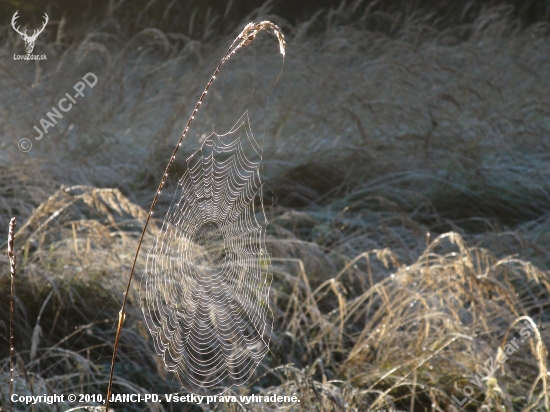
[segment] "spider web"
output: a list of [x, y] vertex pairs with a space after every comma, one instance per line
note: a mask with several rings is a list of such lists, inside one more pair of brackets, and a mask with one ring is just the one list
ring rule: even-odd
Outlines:
[[[175, 373], [182, 387], [196, 393], [204, 391], [224, 391], [235, 385], [241, 385], [249, 379], [269, 349], [274, 317], [269, 306], [269, 290], [272, 279], [270, 259], [265, 242], [266, 217], [264, 211], [260, 169], [263, 149], [252, 133], [251, 118], [255, 127], [266, 131], [267, 104], [281, 71], [275, 72], [275, 77], [263, 76], [260, 80], [253, 74], [259, 58], [254, 48], [249, 49], [252, 54], [232, 71], [225, 64], [222, 86], [216, 103], [202, 105], [200, 111], [214, 116], [210, 135], [201, 134], [199, 146], [186, 160], [183, 175], [163, 190], [166, 209], [161, 213], [162, 223], [153, 237], [147, 254], [145, 271], [141, 280], [140, 301], [146, 324], [152, 336], [156, 352], [161, 356], [168, 371]], [[258, 28], [273, 28], [284, 56], [284, 41], [277, 28], [268, 21], [246, 27], [240, 44], [249, 44], [256, 36], [247, 34]], [[266, 73], [273, 72], [276, 65], [268, 61], [261, 66]], [[205, 90], [192, 115], [193, 119], [205, 94]], [[248, 87], [248, 93], [237, 92]], [[215, 129], [227, 131], [218, 134]], [[216, 76], [212, 76], [207, 88]]]
[[[147, 257], [146, 272], [142, 279], [142, 308], [158, 354], [162, 356], [168, 370], [177, 373], [182, 381], [190, 381], [194, 386], [240, 385], [248, 379], [268, 350], [273, 322], [273, 316], [268, 304], [271, 275], [268, 253], [265, 246], [265, 217], [261, 200], [262, 185], [259, 172], [259, 161], [250, 160], [243, 149], [243, 139], [260, 155], [260, 149], [253, 137], [245, 114], [227, 135], [212, 134], [205, 139], [199, 149], [187, 159], [187, 171], [178, 182], [174, 197]], [[258, 198], [260, 207], [257, 211], [255, 204]]]

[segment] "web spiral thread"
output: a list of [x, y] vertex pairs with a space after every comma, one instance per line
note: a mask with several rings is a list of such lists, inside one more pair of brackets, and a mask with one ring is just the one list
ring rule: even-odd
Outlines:
[[177, 373], [181, 382], [189, 382], [192, 386], [204, 388], [239, 385], [246, 381], [267, 352], [274, 319], [269, 304], [269, 290], [272, 279], [269, 256], [265, 244], [265, 217], [261, 200], [262, 185], [259, 172], [260, 161], [252, 161], [245, 153], [244, 146], [261, 159], [261, 151], [254, 138], [244, 115], [237, 125], [226, 135], [212, 134], [206, 138], [199, 149], [187, 159], [187, 170], [177, 184], [174, 196], [151, 248], [148, 252], [146, 268], [141, 287], [142, 309], [157, 352], [162, 357], [168, 370]]

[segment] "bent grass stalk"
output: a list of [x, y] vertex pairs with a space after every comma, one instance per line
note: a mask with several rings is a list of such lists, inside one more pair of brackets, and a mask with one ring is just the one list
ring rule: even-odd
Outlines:
[[255, 38], [258, 33], [265, 30], [272, 33], [278, 39], [280, 52], [284, 57], [285, 53], [285, 42], [284, 37], [279, 27], [271, 22], [267, 21], [247, 24], [241, 33], [237, 36], [220, 61], [202, 93], [175, 147], [162, 177], [148, 213], [138, 244], [132, 265], [121, 309], [119, 313], [118, 323], [114, 345], [105, 406], [105, 411], [108, 412], [109, 408], [117, 352], [122, 328], [125, 318], [125, 309], [130, 288], [137, 260], [146, 230], [159, 196], [179, 148], [206, 95], [222, 66], [226, 62], [240, 49], [250, 44]]

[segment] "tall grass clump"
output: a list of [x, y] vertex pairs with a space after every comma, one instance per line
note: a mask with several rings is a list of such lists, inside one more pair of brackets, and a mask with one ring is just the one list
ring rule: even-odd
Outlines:
[[[550, 134], [549, 23], [522, 24], [511, 6], [477, 7], [451, 17], [418, 9], [392, 10], [359, 2], [320, 12], [297, 24], [270, 14], [270, 3], [248, 16], [247, 21], [269, 18], [284, 30], [288, 44], [280, 89], [272, 96], [266, 117], [263, 160], [264, 200], [269, 222], [266, 243], [272, 256], [273, 280], [270, 297], [276, 325], [271, 348], [252, 379], [231, 393], [297, 395], [301, 403], [248, 405], [249, 410], [355, 410], [394, 409], [422, 411], [497, 410], [548, 410], [548, 346], [550, 342]], [[20, 221], [13, 250], [18, 259], [14, 307], [15, 326], [14, 393], [106, 393], [123, 294], [150, 203], [177, 139], [227, 44], [240, 31], [235, 23], [223, 36], [195, 31], [187, 34], [150, 27], [136, 33], [117, 23], [116, 10], [110, 20], [86, 33], [48, 26], [36, 44], [49, 58], [26, 66], [9, 59], [23, 47], [10, 26], [3, 27], [0, 48], [0, 177], [0, 226], [7, 228], [11, 215]], [[155, 353], [140, 310], [138, 291], [131, 283], [113, 377], [113, 393], [172, 393], [181, 389]], [[223, 104], [228, 107], [242, 103], [247, 73], [274, 78], [280, 69], [263, 58], [274, 51], [259, 39], [231, 63], [243, 80], [223, 83]], [[40, 141], [33, 141], [33, 126], [88, 70], [98, 75], [99, 83]], [[0, 306], [0, 403], [7, 406], [9, 385], [9, 305]], [[211, 127], [208, 117], [197, 116], [186, 139], [196, 143]], [[116, 410], [176, 411], [174, 404], [113, 405]], [[0, 285], [5, 297], [10, 294], [9, 259], [3, 252]], [[16, 143], [22, 136], [32, 140], [33, 150], [21, 154]], [[452, 397], [462, 400], [467, 385], [474, 389], [469, 403], [459, 407]], [[515, 337], [519, 348], [504, 359], [506, 345]], [[498, 370], [487, 376], [487, 359], [498, 362]], [[161, 224], [153, 214], [147, 230], [153, 233]], [[231, 122], [230, 117], [220, 110], [216, 121]], [[56, 410], [53, 406], [37, 405], [35, 411]], [[520, 331], [527, 325], [531, 335], [526, 339]], [[218, 404], [217, 410], [239, 408]], [[479, 386], [470, 383], [485, 375]], [[135, 267], [145, 267], [139, 256]]]

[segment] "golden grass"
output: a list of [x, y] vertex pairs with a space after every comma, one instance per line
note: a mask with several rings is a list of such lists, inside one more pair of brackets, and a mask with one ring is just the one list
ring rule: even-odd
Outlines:
[[[484, 9], [473, 24], [454, 24], [441, 31], [431, 16], [371, 13], [358, 20], [346, 6], [294, 26], [280, 22], [289, 37], [281, 90], [273, 97], [267, 119], [264, 158], [269, 225], [268, 240], [274, 272], [271, 304], [277, 321], [271, 352], [258, 369], [257, 377], [235, 393], [298, 394], [300, 405], [261, 404], [264, 409], [325, 411], [382, 409], [459, 411], [451, 396], [462, 399], [461, 390], [485, 368], [488, 358], [501, 359], [504, 345], [519, 333], [525, 320], [534, 326], [532, 335], [474, 394], [467, 410], [548, 410], [548, 346], [550, 342], [550, 159], [549, 64], [548, 25], [539, 24], [519, 29], [506, 8]], [[71, 44], [36, 43], [48, 53], [48, 62], [21, 68], [8, 60], [21, 45], [10, 31], [0, 49], [0, 109], [3, 150], [0, 155], [0, 226], [5, 227], [13, 214], [19, 221], [16, 244], [19, 261], [16, 305], [16, 393], [105, 393], [114, 336], [125, 280], [155, 186], [171, 150], [220, 53], [222, 42], [189, 40], [151, 28], [131, 38], [104, 29]], [[137, 289], [132, 288], [114, 384], [117, 392], [168, 392], [177, 390], [151, 347], [138, 305]], [[16, 141], [32, 131], [32, 126], [74, 83], [67, 71], [94, 71], [100, 80], [93, 93], [79, 101], [68, 117], [24, 155], [17, 150]], [[255, 71], [271, 78], [281, 69], [260, 58], [274, 50], [257, 40]], [[241, 89], [248, 87], [245, 76], [223, 86], [227, 105], [242, 104]], [[0, 401], [5, 405], [9, 362], [6, 340], [1, 340]], [[9, 293], [9, 265], [4, 253], [0, 286], [6, 297]], [[233, 64], [237, 71], [251, 67], [252, 55], [244, 55]], [[199, 130], [208, 130], [207, 118], [196, 117], [194, 140], [200, 139]], [[170, 411], [170, 404], [149, 404], [149, 410]], [[7, 326], [9, 307], [1, 305], [0, 318]], [[127, 408], [143, 410], [144, 404]]]

